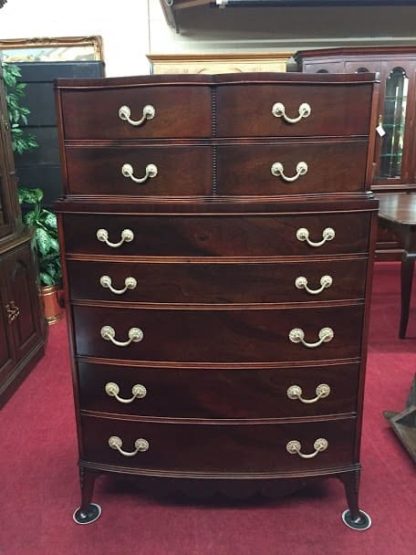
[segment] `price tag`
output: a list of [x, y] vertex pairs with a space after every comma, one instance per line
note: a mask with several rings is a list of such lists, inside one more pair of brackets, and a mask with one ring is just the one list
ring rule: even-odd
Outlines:
[[381, 123], [376, 127], [376, 131], [380, 137], [383, 137], [386, 133], [384, 129], [382, 124]]

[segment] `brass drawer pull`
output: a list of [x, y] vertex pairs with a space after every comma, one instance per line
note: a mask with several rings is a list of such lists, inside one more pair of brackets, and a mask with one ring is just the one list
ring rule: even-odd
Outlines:
[[117, 248], [121, 246], [125, 242], [131, 242], [134, 238], [134, 234], [132, 230], [126, 229], [122, 230], [121, 235], [121, 240], [117, 243], [113, 243], [108, 240], [109, 235], [107, 229], [97, 229], [96, 236], [99, 241], [106, 243], [106, 245], [112, 248]]
[[284, 170], [284, 165], [280, 162], [275, 162], [271, 167], [271, 173], [276, 177], [281, 177], [284, 181], [289, 182], [294, 182], [300, 177], [304, 175], [308, 172], [308, 166], [306, 162], [300, 161], [296, 167], [296, 174], [291, 177], [285, 175]]
[[329, 275], [325, 275], [320, 278], [320, 283], [321, 287], [313, 290], [308, 287], [308, 282], [307, 278], [303, 276], [299, 276], [295, 281], [295, 287], [299, 289], [305, 289], [309, 294], [314, 295], [320, 294], [324, 289], [328, 288], [332, 285], [333, 281], [332, 277]]
[[328, 441], [324, 438], [320, 438], [315, 441], [313, 446], [316, 451], [310, 454], [304, 454], [300, 451], [302, 447], [300, 442], [296, 440], [289, 441], [286, 446], [287, 451], [291, 454], [296, 454], [305, 459], [311, 459], [317, 456], [321, 452], [325, 451], [329, 445]]
[[316, 397], [311, 399], [306, 399], [302, 397], [302, 389], [299, 385], [294, 385], [290, 386], [287, 390], [287, 395], [289, 399], [294, 400], [298, 400], [305, 404], [311, 404], [315, 403], [320, 399], [326, 398], [330, 395], [331, 389], [329, 385], [325, 384], [321, 384], [316, 387], [315, 394], [316, 392]]
[[325, 242], [333, 240], [335, 236], [335, 230], [330, 227], [323, 229], [322, 236], [322, 240], [318, 242], [314, 242], [309, 239], [309, 230], [306, 228], [299, 228], [296, 233], [296, 238], [300, 241], [305, 241], [312, 247], [316, 248], [321, 246], [325, 244]]
[[124, 177], [129, 178], [136, 183], [140, 184], [144, 183], [149, 179], [156, 177], [158, 173], [158, 169], [156, 165], [152, 164], [148, 164], [145, 169], [145, 174], [143, 178], [138, 178], [134, 176], [134, 170], [131, 164], [126, 163], [121, 167], [121, 172]]
[[329, 327], [323, 327], [319, 332], [319, 340], [313, 343], [309, 343], [304, 340], [305, 335], [303, 330], [300, 328], [295, 328], [291, 330], [289, 334], [289, 338], [292, 343], [302, 343], [305, 347], [310, 348], [314, 348], [319, 347], [322, 343], [326, 342], [330, 342], [333, 338], [334, 334], [333, 330]]
[[128, 290], [134, 290], [137, 286], [137, 282], [135, 278], [130, 276], [125, 279], [125, 284], [124, 288], [120, 289], [115, 289], [112, 285], [112, 280], [110, 276], [104, 275], [100, 277], [100, 284], [103, 288], [107, 288], [113, 293], [117, 295], [122, 295]]
[[118, 116], [121, 120], [126, 121], [133, 126], [139, 126], [143, 125], [146, 121], [154, 118], [156, 114], [155, 108], [151, 105], [146, 105], [143, 107], [142, 116], [139, 120], [133, 120], [130, 118], [131, 114], [131, 110], [129, 106], [124, 105], [119, 108]]
[[126, 457], [132, 457], [136, 455], [140, 452], [144, 452], [148, 451], [149, 447], [149, 443], [146, 439], [140, 438], [136, 440], [134, 444], [135, 450], [131, 452], [124, 451], [122, 448], [123, 443], [120, 437], [116, 436], [111, 436], [108, 440], [108, 445], [113, 449], [118, 451], [122, 455]]
[[294, 124], [299, 122], [303, 118], [307, 118], [311, 113], [311, 106], [307, 103], [303, 103], [300, 105], [298, 110], [299, 116], [292, 118], [286, 115], [286, 109], [283, 103], [278, 102], [273, 105], [272, 110], [272, 114], [276, 117], [282, 117], [287, 123]]
[[108, 382], [105, 386], [105, 391], [108, 396], [113, 397], [119, 402], [125, 404], [129, 404], [133, 402], [136, 398], [141, 399], [145, 397], [147, 393], [146, 387], [141, 384], [135, 384], [132, 388], [132, 397], [128, 399], [123, 398], [118, 395], [120, 391], [119, 385], [113, 382]]
[[121, 347], [125, 347], [129, 345], [133, 342], [141, 342], [144, 336], [143, 331], [139, 328], [129, 328], [128, 335], [129, 339], [126, 341], [119, 341], [115, 339], [115, 329], [107, 325], [102, 327], [100, 332], [101, 336], [104, 340], [111, 341], [115, 345]]

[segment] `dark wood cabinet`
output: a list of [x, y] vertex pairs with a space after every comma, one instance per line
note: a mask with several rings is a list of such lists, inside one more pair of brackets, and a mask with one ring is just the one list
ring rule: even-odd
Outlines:
[[17, 184], [14, 166], [4, 88], [0, 68], [0, 243], [0, 406], [7, 400], [43, 353], [44, 345], [45, 327], [39, 300], [35, 259], [31, 243], [31, 233], [23, 226], [17, 198]]
[[[298, 69], [306, 73], [350, 73], [373, 72], [378, 73], [381, 83], [377, 114], [378, 133], [374, 136], [376, 141], [371, 183], [373, 191], [380, 195], [387, 192], [416, 190], [416, 46], [399, 46], [397, 47], [375, 47], [328, 49], [304, 51], [298, 52], [295, 56], [298, 65]], [[401, 253], [399, 242], [393, 232], [389, 232], [380, 227], [378, 232], [377, 247], [378, 258], [390, 259], [400, 258]]]
[[177, 486], [200, 479], [218, 489], [244, 482], [258, 491], [270, 479], [283, 490], [295, 479], [298, 483], [331, 476], [344, 481], [349, 507], [342, 518], [350, 526], [366, 530], [371, 519], [358, 508], [359, 452], [370, 288], [378, 203], [369, 189], [377, 88], [374, 75], [267, 74], [158, 76], [82, 81], [58, 81], [57, 88], [65, 197], [57, 203], [70, 327], [80, 453], [82, 505], [73, 515], [77, 523], [93, 522], [101, 512], [91, 501], [95, 476], [103, 472], [169, 479]]

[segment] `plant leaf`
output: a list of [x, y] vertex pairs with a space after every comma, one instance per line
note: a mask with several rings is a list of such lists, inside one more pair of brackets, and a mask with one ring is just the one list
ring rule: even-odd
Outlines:
[[38, 205], [42, 201], [44, 194], [41, 188], [35, 188], [19, 187], [20, 195], [19, 200], [23, 203], [33, 205]]
[[37, 228], [35, 231], [35, 237], [36, 245], [41, 256], [42, 255], [46, 255], [51, 249], [51, 239], [49, 235], [45, 230], [41, 228]]
[[57, 230], [57, 219], [56, 215], [51, 212], [47, 210], [43, 209], [41, 213], [41, 218], [45, 226], [52, 230]]

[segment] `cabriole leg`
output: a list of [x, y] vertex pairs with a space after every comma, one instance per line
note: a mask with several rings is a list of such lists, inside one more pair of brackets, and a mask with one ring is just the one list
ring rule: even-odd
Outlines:
[[339, 476], [344, 485], [348, 505], [349, 509], [345, 510], [342, 514], [342, 520], [349, 528], [360, 531], [368, 530], [372, 523], [370, 516], [365, 512], [359, 509], [358, 501], [359, 497], [359, 492], [360, 470], [349, 472]]
[[81, 498], [81, 506], [74, 512], [73, 517], [74, 521], [78, 524], [88, 524], [97, 520], [101, 514], [101, 507], [95, 503], [91, 503], [94, 487], [95, 480], [98, 474], [80, 467], [80, 476]]

